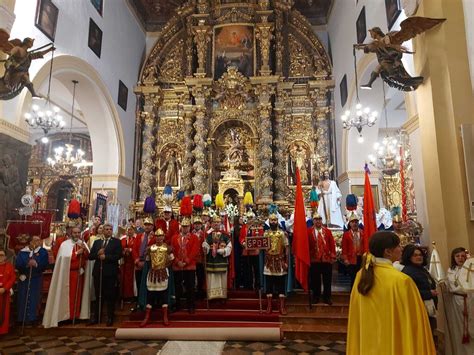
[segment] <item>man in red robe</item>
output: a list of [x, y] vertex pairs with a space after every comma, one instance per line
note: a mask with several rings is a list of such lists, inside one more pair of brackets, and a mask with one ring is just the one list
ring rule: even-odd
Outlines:
[[311, 264], [310, 269], [310, 284], [312, 292], [312, 303], [319, 303], [321, 292], [321, 279], [322, 277], [324, 291], [323, 294], [323, 299], [324, 303], [331, 305], [332, 266], [336, 259], [336, 255], [335, 242], [331, 231], [322, 225], [322, 217], [317, 212], [313, 216], [313, 227], [308, 228], [308, 232], [310, 255], [310, 260]]
[[14, 268], [12, 264], [6, 261], [6, 252], [4, 249], [0, 249], [0, 335], [8, 333], [9, 327], [10, 312], [10, 308], [11, 290], [16, 280], [16, 276]]
[[346, 265], [351, 281], [351, 289], [354, 283], [356, 274], [360, 268], [363, 254], [364, 236], [363, 231], [359, 229], [359, 218], [356, 213], [350, 212], [348, 217], [349, 229], [348, 231], [344, 232], [342, 240], [342, 251], [341, 255], [343, 263]]
[[[58, 322], [81, 318], [81, 311], [85, 274], [85, 269], [89, 253], [85, 243], [80, 239], [81, 233], [79, 226], [71, 228], [71, 238], [63, 242], [59, 249], [55, 266], [52, 277], [50, 289], [48, 295], [43, 321], [43, 326], [46, 328], [58, 326]], [[88, 310], [82, 313], [82, 319], [88, 318]]]
[[121, 241], [123, 253], [123, 262], [121, 270], [121, 276], [122, 298], [125, 299], [130, 299], [135, 296], [134, 287], [134, 281], [135, 261], [133, 257], [132, 252], [136, 235], [135, 232], [135, 228], [133, 225], [129, 225], [126, 231], [126, 235], [121, 238]]
[[174, 235], [179, 232], [179, 223], [176, 219], [172, 218], [172, 210], [171, 206], [165, 206], [163, 213], [163, 218], [157, 218], [155, 222], [155, 230], [160, 229], [164, 230], [165, 236], [165, 240], [166, 244], [171, 245], [171, 240]]
[[[155, 243], [155, 236], [153, 230], [153, 221], [150, 217], [146, 217], [144, 221], [144, 233], [139, 234], [135, 237], [134, 242], [132, 249], [132, 256], [134, 261], [135, 269], [135, 277], [136, 287], [139, 292], [141, 291], [140, 285], [142, 281], [143, 268], [145, 263], [147, 248]], [[142, 289], [146, 290], [146, 287]]]

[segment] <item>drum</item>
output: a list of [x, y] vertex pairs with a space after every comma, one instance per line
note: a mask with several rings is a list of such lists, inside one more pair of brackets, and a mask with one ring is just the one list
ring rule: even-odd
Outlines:
[[474, 258], [471, 258], [467, 259], [459, 273], [458, 283], [459, 281], [459, 283], [463, 288], [466, 292], [474, 292]]

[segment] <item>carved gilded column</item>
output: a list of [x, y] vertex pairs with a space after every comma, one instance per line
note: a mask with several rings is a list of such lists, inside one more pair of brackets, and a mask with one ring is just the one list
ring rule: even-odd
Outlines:
[[267, 84], [261, 84], [256, 86], [255, 91], [258, 98], [258, 103], [257, 107], [259, 119], [259, 139], [258, 144], [257, 159], [259, 163], [256, 176], [257, 202], [265, 203], [273, 201], [273, 179], [272, 175], [273, 171], [272, 148], [272, 129], [271, 118], [272, 106], [270, 100], [271, 96], [273, 93], [273, 88]]
[[156, 182], [154, 173], [156, 168], [155, 163], [155, 151], [154, 147], [156, 142], [154, 131], [155, 131], [155, 115], [151, 112], [141, 112], [140, 116], [144, 123], [143, 127], [142, 150], [141, 161], [140, 178], [140, 182], [139, 186], [140, 190], [140, 200], [144, 200], [148, 196], [152, 196], [154, 186]]
[[206, 107], [203, 105], [198, 105], [195, 110], [196, 119], [194, 123], [194, 128], [196, 132], [194, 139], [195, 146], [194, 153], [195, 160], [193, 165], [194, 175], [192, 179], [194, 189], [193, 193], [203, 194], [208, 192], [208, 173], [207, 150], [207, 126], [205, 122], [206, 120]]
[[286, 159], [285, 140], [286, 140], [284, 123], [285, 117], [285, 113], [283, 108], [275, 108], [275, 122], [274, 126], [275, 130], [273, 143], [275, 148], [275, 158], [274, 160], [275, 164], [274, 169], [275, 183], [274, 181], [275, 188], [274, 201], [285, 201], [288, 192]]
[[275, 22], [275, 57], [276, 61], [275, 62], [275, 73], [278, 75], [282, 75], [283, 51], [283, 15], [281, 11], [276, 11]]
[[202, 78], [206, 76], [206, 59], [208, 44], [211, 39], [211, 35], [210, 26], [205, 25], [205, 20], [201, 19], [198, 23], [198, 26], [194, 26], [193, 29], [194, 41], [197, 47], [198, 67], [195, 74], [196, 77], [202, 77]]
[[260, 49], [261, 61], [260, 75], [264, 76], [272, 74], [269, 65], [269, 61], [271, 40], [273, 37], [272, 32], [273, 28], [273, 24], [268, 22], [268, 14], [262, 14], [261, 17], [261, 23], [256, 24], [256, 38], [259, 42]]
[[187, 35], [186, 40], [186, 50], [185, 48], [186, 56], [186, 76], [192, 76], [193, 74], [193, 41], [193, 34], [192, 17], [188, 17], [187, 19], [186, 28]]
[[184, 131], [185, 143], [185, 152], [183, 164], [182, 175], [183, 188], [186, 193], [190, 194], [193, 189], [193, 183], [192, 179], [193, 175], [193, 170], [194, 152], [193, 154], [194, 146], [194, 139], [193, 141], [194, 129], [193, 124], [194, 120], [194, 116], [192, 112], [186, 111], [184, 115], [184, 125], [185, 133]]
[[316, 158], [313, 163], [313, 180], [316, 176], [321, 177], [323, 173], [324, 167], [330, 166], [333, 162], [331, 160], [331, 149], [329, 119], [330, 108], [328, 105], [328, 88], [324, 87], [316, 88], [311, 94], [311, 99], [313, 103], [313, 112], [314, 140], [315, 144], [314, 151], [315, 155], [314, 158]]

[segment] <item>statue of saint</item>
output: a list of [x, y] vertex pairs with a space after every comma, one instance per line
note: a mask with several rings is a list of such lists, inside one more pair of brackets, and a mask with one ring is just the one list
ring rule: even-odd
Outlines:
[[240, 165], [244, 161], [245, 157], [245, 147], [242, 142], [240, 134], [234, 129], [229, 129], [230, 137], [230, 146], [227, 152], [227, 159], [230, 164], [234, 166]]
[[342, 228], [344, 224], [341, 210], [340, 205], [340, 200], [342, 196], [341, 192], [338, 187], [335, 181], [331, 180], [329, 174], [332, 169], [332, 166], [324, 172], [323, 178], [320, 182], [318, 187], [320, 195], [320, 201], [318, 207], [318, 212], [322, 217], [323, 223], [329, 226], [336, 226]]
[[292, 167], [291, 165], [292, 171], [293, 181], [296, 186], [296, 168], [298, 168], [300, 172], [301, 182], [303, 185], [307, 185], [309, 182], [308, 175], [307, 154], [305, 149], [302, 144], [296, 144], [292, 149], [290, 153], [291, 158], [293, 162]]
[[34, 45], [34, 39], [28, 37], [21, 41], [18, 39], [8, 40], [9, 34], [4, 30], [0, 30], [0, 50], [8, 54], [9, 56], [4, 65], [5, 67], [5, 74], [0, 80], [0, 99], [10, 99], [18, 95], [24, 87], [27, 87], [33, 97], [40, 97], [35, 91], [32, 83], [30, 80], [28, 71], [31, 64], [32, 60], [43, 58], [46, 53], [55, 49], [52, 44], [48, 45], [50, 47], [42, 51], [36, 50], [28, 50]]
[[168, 154], [164, 162], [163, 161], [160, 167], [160, 171], [165, 170], [165, 178], [164, 185], [168, 184], [172, 186], [179, 186], [179, 170], [181, 169], [181, 165], [179, 160], [177, 156], [177, 152], [175, 150], [171, 150]]

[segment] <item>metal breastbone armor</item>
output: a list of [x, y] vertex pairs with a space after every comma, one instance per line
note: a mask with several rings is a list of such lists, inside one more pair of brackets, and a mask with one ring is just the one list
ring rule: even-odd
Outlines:
[[168, 279], [167, 269], [168, 258], [169, 260], [168, 251], [168, 247], [165, 243], [161, 245], [151, 245], [149, 254], [150, 256], [151, 267], [148, 278], [155, 283], [164, 281]]
[[266, 232], [266, 236], [268, 236], [270, 240], [270, 249], [267, 250], [267, 254], [274, 256], [281, 255], [283, 254], [284, 250], [284, 232], [280, 230], [276, 230], [278, 231], [268, 231]]

